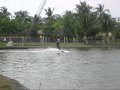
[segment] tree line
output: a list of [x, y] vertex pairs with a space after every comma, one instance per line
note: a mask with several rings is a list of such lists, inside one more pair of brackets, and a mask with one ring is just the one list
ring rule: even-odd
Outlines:
[[99, 37], [104, 37], [106, 44], [107, 42], [107, 38], [112, 36], [109, 35], [115, 36], [114, 37], [116, 41], [120, 39], [120, 24], [118, 19], [117, 21], [115, 17], [114, 19], [109, 12], [111, 11], [107, 9], [104, 9], [104, 5], [98, 4], [98, 7], [95, 7], [91, 6], [84, 1], [85, 2], [79, 2], [81, 3], [77, 4], [74, 10], [74, 11], [67, 10], [64, 14], [65, 15], [54, 14], [54, 8], [47, 7], [49, 8], [44, 10], [46, 13], [47, 17], [42, 18], [36, 14], [34, 16], [30, 16], [28, 12], [27, 11], [23, 11], [21, 10], [14, 13], [14, 16], [10, 13], [6, 7], [0, 7], [0, 36], [22, 36], [35, 37], [39, 37], [38, 31], [41, 30], [42, 30], [41, 35], [48, 37], [50, 41], [54, 41], [54, 37], [55, 38], [59, 36], [62, 38], [65, 37], [69, 39], [70, 38], [74, 38], [78, 40], [79, 41], [84, 40], [87, 44], [87, 40]]

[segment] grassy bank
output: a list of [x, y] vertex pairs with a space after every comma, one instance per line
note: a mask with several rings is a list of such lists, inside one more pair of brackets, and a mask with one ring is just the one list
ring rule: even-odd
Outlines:
[[[26, 43], [25, 46], [38, 46], [45, 47], [43, 46], [48, 47], [56, 47], [56, 43], [52, 43], [48, 42], [49, 43]], [[80, 43], [60, 43], [60, 46], [63, 47], [75, 47], [86, 46], [84, 44]], [[18, 46], [19, 46], [19, 44], [15, 44]]]
[[10, 81], [1, 75], [0, 76], [0, 90], [12, 90], [10, 87]]
[[29, 90], [17, 81], [4, 76], [0, 75], [0, 90]]
[[[51, 47], [55, 47], [56, 45], [56, 43], [52, 42], [54, 43], [48, 42], [41, 43], [43, 42], [39, 43], [41, 42], [29, 42], [27, 43], [23, 43], [25, 44], [19, 43], [14, 43], [15, 46], [40, 46]], [[75, 47], [84, 46], [82, 45], [86, 46], [84, 44], [80, 43], [60, 43], [61, 46], [66, 47]], [[0, 42], [0, 47], [6, 47], [7, 42]]]
[[7, 42], [0, 42], [0, 47], [6, 47]]
[[[104, 44], [89, 44], [87, 45], [83, 43], [60, 43], [60, 46], [63, 47], [110, 47], [108, 46], [113, 47], [119, 47], [120, 45], [120, 43], [116, 43]], [[37, 42], [30, 42], [28, 43], [23, 43], [25, 44], [19, 43], [14, 43], [15, 46], [20, 46], [33, 47], [31, 46], [38, 47], [56, 47], [56, 43], [47, 42], [43, 43]], [[0, 42], [0, 47], [6, 47], [7, 42]]]

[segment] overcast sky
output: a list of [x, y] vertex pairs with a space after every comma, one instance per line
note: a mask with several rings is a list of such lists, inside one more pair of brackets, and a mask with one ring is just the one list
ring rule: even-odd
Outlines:
[[[30, 15], [34, 16], [32, 15], [36, 14], [37, 11], [40, 4], [42, 0], [0, 0], [0, 7], [4, 6], [9, 9], [7, 10], [12, 13], [13, 13], [20, 10], [27, 10], [30, 14]], [[67, 10], [74, 10], [74, 9], [76, 6], [77, 3], [78, 5], [80, 1], [85, 1], [83, 0], [47, 0], [46, 4], [44, 8], [47, 9], [48, 7], [55, 8], [54, 13], [55, 14], [62, 14]], [[119, 17], [120, 15], [120, 0], [85, 0], [88, 4], [95, 7], [99, 5], [97, 4], [104, 4], [105, 8], [105, 9], [109, 9], [110, 10], [110, 14], [114, 17]], [[43, 8], [43, 10], [41, 16], [45, 16], [45, 12]]]

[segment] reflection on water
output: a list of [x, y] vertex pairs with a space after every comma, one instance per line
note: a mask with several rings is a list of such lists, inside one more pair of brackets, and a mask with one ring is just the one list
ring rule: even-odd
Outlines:
[[[38, 49], [18, 50], [1, 50], [0, 53], [0, 73], [4, 75], [12, 78], [17, 80], [32, 90], [35, 89], [75, 89], [94, 90], [92, 89], [99, 90], [120, 89], [120, 77], [119, 79], [120, 73], [120, 50], [118, 49], [111, 49], [113, 48], [105, 49], [78, 49], [73, 48], [69, 49], [64, 49], [64, 52], [61, 52], [54, 48], [50, 48], [46, 49], [42, 48], [43, 49]], [[56, 53], [60, 52], [59, 53], [59, 54]]]

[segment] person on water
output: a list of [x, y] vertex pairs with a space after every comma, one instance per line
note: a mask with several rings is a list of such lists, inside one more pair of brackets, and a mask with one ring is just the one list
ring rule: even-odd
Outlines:
[[60, 38], [58, 36], [56, 43], [58, 49], [61, 50], [60, 45]]

